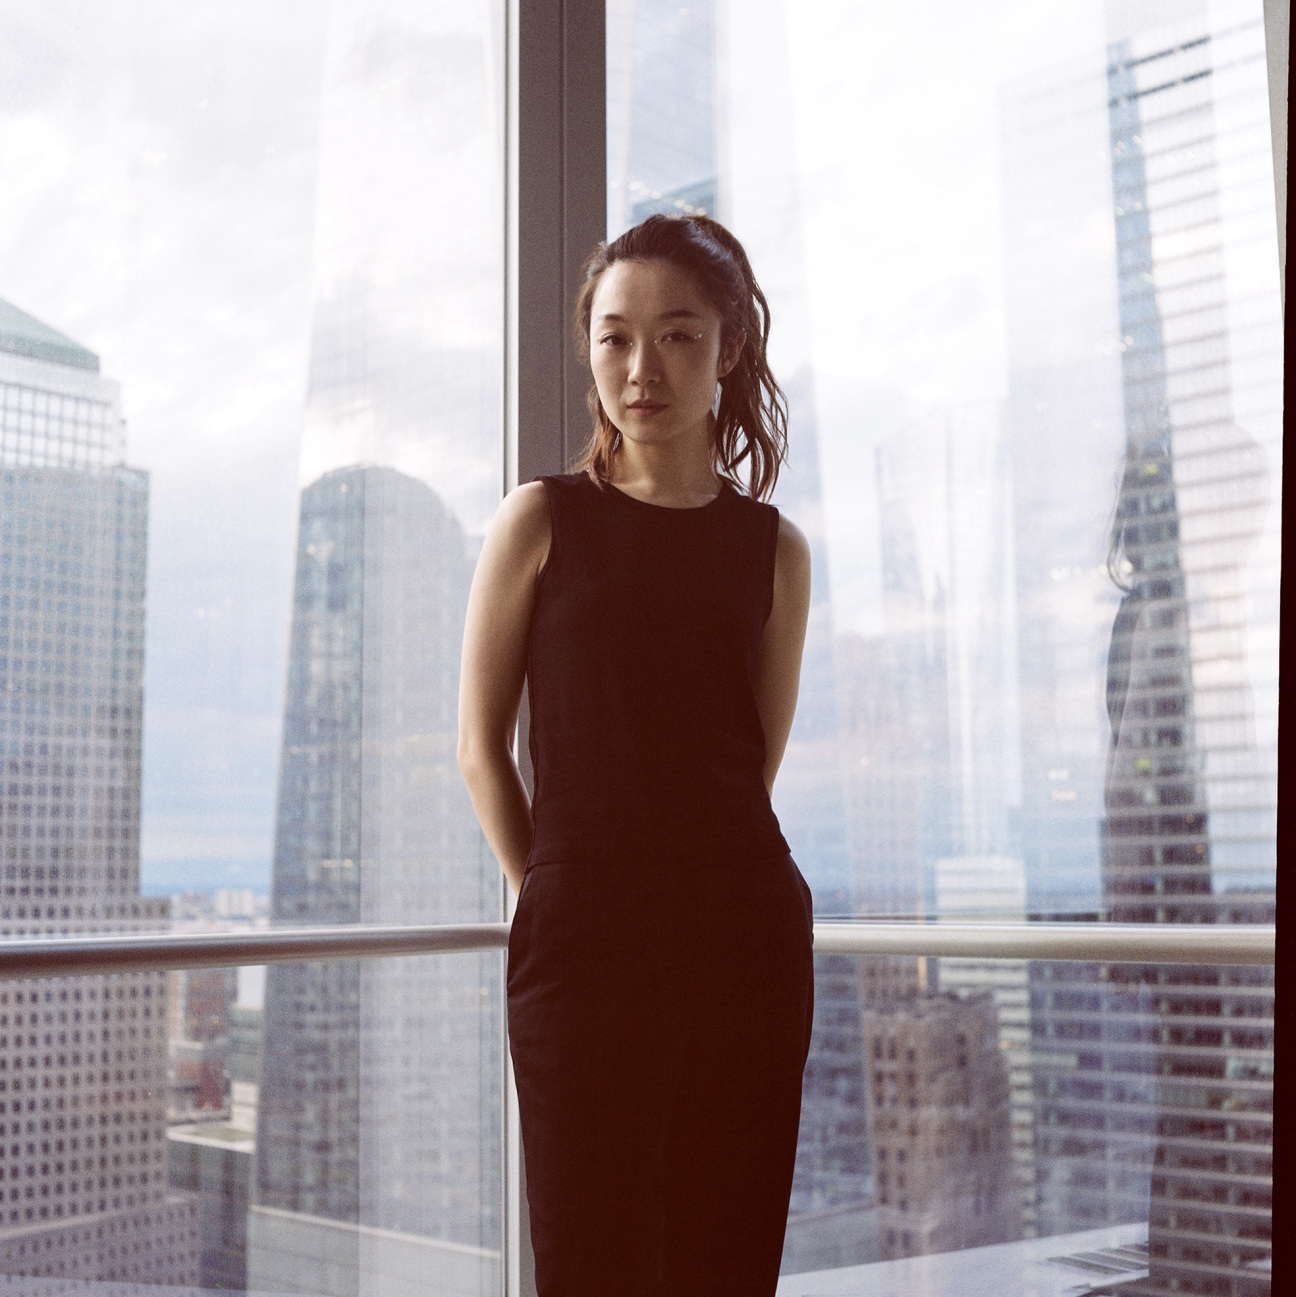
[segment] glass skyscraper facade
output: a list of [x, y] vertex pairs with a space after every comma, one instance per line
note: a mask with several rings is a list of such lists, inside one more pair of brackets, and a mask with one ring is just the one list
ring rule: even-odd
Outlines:
[[[166, 901], [141, 899], [139, 888], [140, 780], [148, 478], [125, 465], [119, 386], [99, 374], [99, 357], [0, 299], [0, 756], [2, 769], [0, 932], [7, 936], [157, 930], [167, 918]], [[0, 983], [0, 1273], [182, 1283], [196, 1276], [196, 1199], [168, 1189], [166, 1155], [166, 987], [162, 973]]]
[[[1255, 18], [1212, 30], [1204, 9], [1172, 26], [1146, 30], [1113, 13], [1105, 74], [1052, 73], [1076, 122], [1108, 147], [1112, 212], [1111, 345], [1096, 355], [1022, 370], [1012, 415], [1018, 482], [1048, 473], [1065, 452], [1055, 438], [1081, 423], [1116, 483], [1105, 537], [1061, 499], [1057, 517], [1023, 515], [1018, 524], [1022, 675], [1029, 714], [1073, 715], [1074, 730], [1043, 728], [1028, 737], [1026, 767], [1062, 776], [1028, 781], [1022, 833], [1029, 875], [1048, 887], [1049, 825], [1086, 806], [1088, 835], [1061, 838], [1097, 864], [1098, 885], [1088, 887], [1097, 916], [1119, 922], [1269, 922], [1274, 915], [1276, 732], [1264, 701], [1270, 669], [1258, 649], [1276, 630], [1260, 593], [1277, 569], [1264, 526], [1281, 421], [1280, 358], [1255, 325], [1275, 305], [1252, 270], [1265, 191], [1229, 192], [1220, 168], [1263, 153], [1263, 103], [1237, 72], [1263, 59], [1262, 31]], [[1150, 1291], [1268, 1292], [1268, 1227], [1272, 1156], [1272, 977], [1256, 971], [1048, 963], [1031, 969], [1039, 1218], [1047, 1233], [1106, 1221], [1149, 1219]], [[1058, 94], [1021, 88], [1010, 98], [1015, 184], [1029, 185], [1029, 137], [1063, 109]], [[1086, 633], [1057, 619], [1057, 586], [1086, 585], [1107, 612]], [[1044, 252], [1037, 232], [1056, 228], [1044, 213], [1061, 198], [1038, 189], [1030, 212], [1014, 212], [1023, 263]], [[1110, 736], [1105, 752], [1081, 736], [1094, 726], [1075, 706], [1040, 706], [1083, 689], [1098, 693]], [[1057, 327], [1032, 345], [1066, 355], [1065, 334]], [[1087, 641], [1103, 670], [1073, 657]]]
[[[485, 852], [454, 764], [457, 649], [471, 567], [460, 525], [426, 485], [390, 468], [355, 468], [327, 473], [303, 491], [272, 901], [276, 921], [319, 924], [465, 921], [489, 917], [499, 895], [494, 863]], [[250, 1229], [249, 1283], [272, 1291], [403, 1292], [434, 1274], [443, 1291], [486, 1292], [498, 1281], [500, 1023], [485, 1007], [498, 997], [498, 962], [487, 957], [295, 964], [269, 971], [259, 1089], [257, 1182]], [[324, 1245], [331, 1264], [321, 1269], [319, 1248], [329, 1220], [338, 1225]]]
[[[489, 179], [492, 8], [390, 2], [335, 4], [326, 31], [310, 358], [300, 467], [301, 491], [271, 894], [273, 922], [371, 924], [478, 922], [502, 918], [502, 880], [473, 813], [456, 761], [459, 655], [468, 590], [481, 532], [499, 495], [498, 386], [484, 297], [498, 278], [486, 232], [495, 197]], [[466, 957], [302, 964], [270, 970], [267, 982], [258, 1110], [256, 1182], [248, 1220], [248, 1286], [257, 1290], [336, 1295], [494, 1292], [501, 1276], [503, 1038], [499, 958]], [[470, 128], [465, 136], [443, 133], [448, 101], [405, 93], [409, 84], [449, 84]], [[410, 149], [437, 149], [432, 176], [409, 170]], [[456, 204], [445, 205], [441, 184], [457, 183]]]

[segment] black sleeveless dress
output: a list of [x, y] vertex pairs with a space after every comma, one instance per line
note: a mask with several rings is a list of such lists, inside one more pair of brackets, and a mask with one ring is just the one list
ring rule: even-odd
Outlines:
[[553, 519], [550, 554], [538, 583], [528, 655], [534, 839], [508, 945], [508, 1022], [520, 1112], [539, 1297], [756, 1296], [775, 1291], [793, 1170], [813, 1001], [811, 898], [774, 817], [763, 781], [765, 747], [753, 687], [762, 631], [772, 603], [778, 512], [728, 487], [701, 509], [673, 509], [647, 504], [580, 474], [543, 478]]

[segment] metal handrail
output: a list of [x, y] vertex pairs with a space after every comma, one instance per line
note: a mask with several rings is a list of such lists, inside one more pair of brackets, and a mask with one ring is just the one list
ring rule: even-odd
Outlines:
[[256, 965], [293, 962], [420, 955], [501, 949], [507, 945], [509, 925], [505, 923], [480, 924], [323, 927], [226, 933], [176, 933], [99, 936], [62, 936], [0, 940], [0, 978], [36, 977]]
[[[363, 958], [407, 956], [504, 949], [508, 943], [509, 924], [486, 924], [328, 927], [227, 933], [141, 934], [0, 939], [0, 978], [38, 977]], [[1018, 923], [922, 922], [823, 921], [815, 924], [815, 952], [821, 954], [887, 955], [972, 958], [994, 960], [1061, 960], [1148, 964], [1267, 965], [1275, 961], [1275, 930], [1273, 926], [1213, 924]]]
[[815, 925], [815, 953], [963, 957], [987, 960], [1051, 960], [1146, 964], [1227, 965], [1266, 965], [1275, 963], [1275, 927], [1267, 925], [1175, 924], [945, 922], [928, 923], [906, 922], [820, 922]]

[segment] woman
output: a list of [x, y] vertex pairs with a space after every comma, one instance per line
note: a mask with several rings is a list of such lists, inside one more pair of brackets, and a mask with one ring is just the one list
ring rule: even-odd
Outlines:
[[[509, 944], [508, 1015], [522, 1129], [537, 1287], [543, 1297], [774, 1293], [794, 1162], [813, 998], [811, 897], [782, 837], [769, 797], [793, 720], [809, 602], [810, 558], [804, 536], [767, 503], [786, 449], [786, 406], [765, 360], [770, 312], [739, 241], [711, 219], [652, 217], [590, 256], [577, 308], [593, 376], [594, 435], [577, 473], [523, 485], [508, 495], [483, 547], [469, 603], [462, 670], [459, 760], [485, 834], [519, 898]], [[534, 800], [530, 802], [511, 749], [524, 679], [529, 691]], [[749, 495], [736, 485], [745, 463]]]

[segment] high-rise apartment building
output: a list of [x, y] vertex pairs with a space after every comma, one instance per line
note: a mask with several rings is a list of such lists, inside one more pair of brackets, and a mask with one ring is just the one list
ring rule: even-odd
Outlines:
[[[1101, 918], [1148, 922], [1227, 922], [1271, 920], [1274, 859], [1277, 530], [1268, 501], [1280, 452], [1281, 360], [1262, 23], [1239, 7], [1192, 5], [1176, 27], [1148, 30], [1138, 6], [1110, 5], [1107, 58], [1061, 70], [1004, 95], [1011, 281], [1033, 280], [1034, 308], [1023, 297], [1010, 307], [1013, 371], [1010, 420], [1019, 497], [1039, 502], [1017, 516], [1023, 712], [1042, 719], [1026, 737], [1023, 830], [1028, 872], [1045, 869], [1050, 821], [1070, 861], [1069, 902], [1083, 906], [1086, 887]], [[1039, 1218], [1053, 1232], [1122, 1220], [1149, 1220], [1150, 1273], [1144, 1291], [1267, 1293], [1272, 1125], [1272, 973], [1257, 970], [1053, 964], [1031, 966]], [[1087, 738], [1078, 703], [1105, 716], [1099, 749]], [[1040, 302], [1068, 299], [1077, 307], [1068, 319], [1041, 319]], [[1057, 154], [1058, 129], [1074, 135], [1075, 150]], [[1094, 508], [1101, 473], [1109, 482], [1106, 507]], [[1086, 848], [1082, 819], [1097, 827]], [[1059, 791], [1076, 799], [1054, 809]]]
[[[157, 930], [167, 919], [166, 902], [141, 899], [139, 891], [140, 776], [148, 485], [145, 473], [123, 466], [124, 441], [117, 384], [99, 375], [99, 357], [4, 301], [0, 301], [0, 868], [0, 933], [6, 936]], [[195, 1202], [168, 1190], [166, 1161], [167, 1023], [165, 975], [156, 973], [4, 982], [0, 987], [0, 1273], [183, 1284], [195, 1278]]]
[[[997, 959], [941, 958], [938, 966], [939, 988], [969, 998], [989, 992], [997, 1016], [999, 1047], [1009, 1073], [1012, 1157], [1024, 1234], [1029, 1237], [1035, 1234], [1035, 1100], [1033, 1078], [1028, 964], [1021, 960]], [[972, 921], [1023, 922], [1027, 919], [1025, 871], [1021, 859], [1009, 856], [963, 856], [937, 860], [935, 869], [936, 915]]]
[[1021, 1209], [1014, 1175], [1008, 1073], [999, 1045], [998, 1013], [988, 993], [962, 999], [952, 994], [920, 993], [864, 1012], [864, 1032], [869, 1074], [867, 1091], [881, 1256], [890, 1258], [950, 1251], [1008, 1241], [1021, 1237]]

